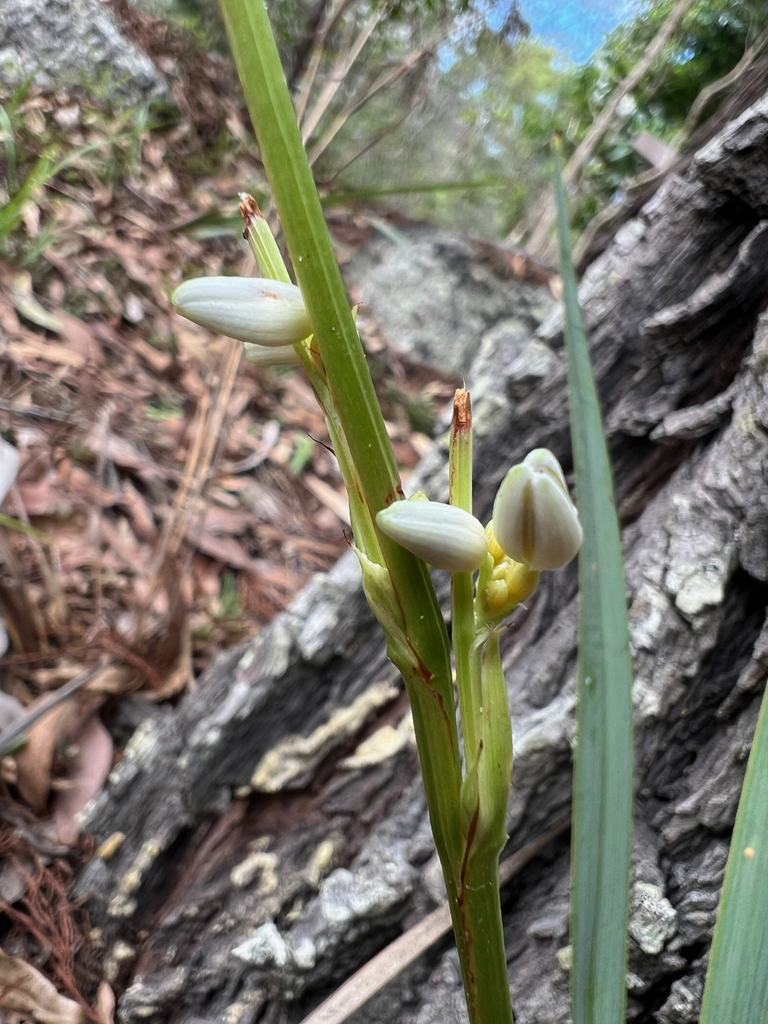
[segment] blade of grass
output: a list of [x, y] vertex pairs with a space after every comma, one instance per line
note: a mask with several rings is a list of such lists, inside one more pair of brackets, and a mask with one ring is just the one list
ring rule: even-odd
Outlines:
[[701, 1024], [768, 1024], [768, 848], [768, 689], [763, 698], [734, 829], [711, 952], [702, 1008]]
[[32, 198], [39, 188], [43, 186], [53, 175], [54, 162], [52, 151], [48, 151], [41, 156], [30, 171], [23, 184], [9, 201], [0, 208], [0, 243], [4, 242], [10, 233], [16, 228], [23, 218], [23, 209], [26, 202]]
[[0, 526], [36, 539], [42, 543], [48, 545], [54, 544], [52, 538], [43, 532], [13, 517], [0, 513]]
[[16, 186], [16, 169], [17, 165], [15, 135], [11, 119], [4, 106], [0, 105], [0, 128], [5, 136], [4, 145], [6, 160], [6, 188], [9, 198], [13, 196]]
[[327, 193], [321, 197], [321, 203], [324, 208], [339, 206], [358, 201], [402, 195], [417, 195], [456, 191], [463, 192], [504, 189], [516, 184], [515, 179], [498, 178], [481, 181], [470, 180], [415, 183], [396, 186], [361, 188]]
[[618, 524], [613, 497], [612, 477], [593, 372], [582, 319], [570, 249], [564, 189], [558, 165], [555, 178], [564, 302], [572, 439], [579, 508], [585, 535], [579, 561], [580, 593], [577, 735], [574, 770], [571, 935], [573, 951], [571, 984], [573, 1024], [622, 1024], [625, 1020], [628, 898], [632, 825], [633, 777], [632, 715], [632, 675], [624, 577]]

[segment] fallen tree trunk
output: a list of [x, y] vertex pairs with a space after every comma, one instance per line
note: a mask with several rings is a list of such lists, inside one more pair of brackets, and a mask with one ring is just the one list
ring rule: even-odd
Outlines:
[[[643, 1024], [695, 1022], [733, 820], [768, 663], [768, 318], [761, 313], [768, 295], [768, 100], [764, 97], [698, 154], [683, 178], [673, 176], [587, 273], [580, 288], [610, 440], [623, 524], [636, 678], [637, 795], [628, 1017]], [[119, 1006], [123, 1021], [299, 1021], [320, 999], [441, 900], [441, 888], [402, 693], [362, 597], [352, 553], [326, 576], [319, 577], [252, 643], [221, 658], [176, 709], [143, 719], [86, 826], [103, 846], [81, 875], [109, 978], [123, 991]], [[506, 635], [505, 663], [515, 726], [515, 780], [507, 821], [514, 850], [568, 817], [575, 675], [576, 575], [573, 566], [550, 576]], [[495, 326], [479, 314], [481, 344], [470, 371], [476, 422], [477, 512], [487, 520], [498, 484], [509, 466], [536, 446], [549, 446], [569, 465], [568, 414], [558, 312], [534, 334], [502, 311]], [[505, 892], [505, 917], [513, 1000], [518, 1024], [565, 1024], [568, 1016], [568, 840], [565, 834], [515, 878]], [[447, 1024], [465, 1020], [457, 961], [446, 939], [369, 1002], [353, 1020]], [[426, 241], [416, 232], [412, 249], [378, 250], [374, 261], [407, 260], [422, 273], [426, 249], [453, 281], [489, 309], [492, 288], [469, 245], [442, 237]], [[420, 486], [437, 496], [446, 488], [446, 449], [439, 445], [420, 469]], [[449, 330], [453, 306], [448, 302], [434, 333]]]

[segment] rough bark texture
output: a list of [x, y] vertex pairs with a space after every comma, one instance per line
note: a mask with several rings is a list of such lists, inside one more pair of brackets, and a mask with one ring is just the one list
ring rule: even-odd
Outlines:
[[[697, 1020], [704, 970], [738, 797], [768, 664], [768, 317], [761, 313], [768, 293], [768, 96], [744, 113], [694, 158], [684, 177], [672, 177], [587, 273], [580, 288], [611, 442], [622, 519], [636, 672], [637, 800], [628, 1016], [641, 1024], [685, 1024]], [[100, 844], [121, 832], [85, 869], [79, 882], [100, 932], [107, 973], [125, 990], [119, 1003], [122, 1021], [294, 1022], [376, 951], [441, 900], [441, 890], [403, 698], [361, 596], [355, 562], [347, 556], [329, 575], [315, 579], [289, 610], [251, 644], [222, 658], [177, 709], [143, 718], [88, 823]], [[499, 480], [532, 447], [546, 445], [570, 462], [560, 315], [555, 311], [535, 335], [509, 310], [493, 323], [482, 315], [504, 284], [484, 273], [462, 241], [416, 235], [417, 250], [429, 243], [435, 271], [453, 275], [462, 302], [475, 289], [478, 352], [467, 375], [475, 395], [477, 513], [487, 519]], [[515, 784], [508, 821], [512, 847], [519, 847], [568, 815], [574, 702], [576, 579], [571, 567], [551, 575], [507, 636], [506, 667], [515, 728]], [[564, 1024], [568, 1019], [568, 979], [556, 954], [567, 945], [568, 836], [554, 843], [506, 888], [505, 911], [512, 992], [518, 1024]], [[371, 1001], [353, 1020], [449, 1024], [465, 1020], [456, 959], [447, 941]], [[436, 495], [445, 490], [445, 445], [439, 445], [421, 468], [421, 485]], [[446, 302], [434, 305], [433, 336], [456, 329]], [[391, 296], [393, 324], [404, 316], [396, 289]], [[408, 262], [408, 246], [386, 257]], [[386, 333], [386, 302], [376, 312]]]

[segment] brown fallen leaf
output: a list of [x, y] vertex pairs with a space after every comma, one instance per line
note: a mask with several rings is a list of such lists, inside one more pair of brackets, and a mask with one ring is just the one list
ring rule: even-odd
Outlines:
[[[56, 747], [65, 736], [80, 712], [77, 701], [73, 699], [61, 704], [36, 723], [28, 732], [26, 745], [16, 756], [18, 774], [17, 787], [21, 795], [33, 810], [41, 812], [45, 809], [50, 791], [52, 764]], [[40, 701], [47, 701], [49, 695], [45, 695]], [[37, 702], [33, 702], [28, 710], [32, 710]]]
[[255, 559], [248, 556], [241, 544], [231, 537], [204, 532], [194, 538], [195, 546], [204, 553], [234, 568], [258, 573], [262, 567], [263, 560]]
[[71, 351], [79, 355], [88, 362], [98, 365], [105, 365], [105, 356], [97, 337], [88, 325], [73, 315], [57, 309], [56, 316], [59, 322], [61, 336], [63, 341]]
[[154, 545], [159, 536], [152, 511], [146, 499], [133, 485], [127, 478], [122, 483], [122, 492], [123, 502], [128, 511], [133, 529], [139, 539]]
[[11, 957], [0, 951], [0, 1005], [3, 1009], [29, 1015], [41, 1024], [84, 1024], [86, 1018], [82, 1007], [76, 1002], [59, 994], [53, 984], [32, 966], [17, 958]]
[[192, 663], [191, 642], [189, 624], [185, 623], [182, 627], [181, 634], [181, 649], [174, 665], [164, 676], [159, 689], [150, 691], [145, 694], [147, 699], [153, 701], [166, 700], [176, 696], [185, 690], [194, 679], [194, 675]]
[[8, 343], [8, 349], [13, 358], [18, 362], [25, 363], [29, 360], [43, 360], [51, 364], [81, 369], [85, 364], [85, 359], [79, 354], [59, 343], [40, 341], [27, 334], [27, 341], [12, 341]]
[[110, 734], [96, 713], [92, 713], [71, 737], [80, 751], [75, 775], [67, 780], [66, 787], [57, 794], [54, 802], [53, 817], [60, 843], [74, 847], [81, 829], [76, 817], [100, 792], [112, 767], [113, 753], [113, 742]]
[[347, 496], [344, 490], [338, 491], [321, 479], [310, 473], [304, 473], [302, 479], [307, 488], [327, 507], [331, 509], [340, 520], [348, 525], [350, 524], [350, 514]]
[[66, 493], [63, 481], [55, 470], [51, 470], [43, 478], [32, 481], [20, 481], [17, 486], [26, 513], [30, 516], [65, 516], [72, 510], [72, 502]]

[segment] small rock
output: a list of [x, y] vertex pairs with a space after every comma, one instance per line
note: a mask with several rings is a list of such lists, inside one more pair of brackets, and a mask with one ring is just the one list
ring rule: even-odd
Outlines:
[[135, 295], [129, 292], [124, 301], [124, 317], [129, 323], [138, 324], [144, 319], [145, 313], [141, 300]]
[[128, 40], [105, 5], [93, 0], [0, 0], [0, 65], [5, 83], [11, 87], [20, 85], [32, 77], [36, 85], [48, 88], [95, 85], [103, 93], [105, 80], [112, 83], [110, 90], [112, 98], [134, 103], [165, 95], [168, 91], [165, 81], [148, 56]]
[[658, 886], [640, 881], [633, 884], [630, 911], [629, 932], [644, 952], [650, 955], [656, 955], [661, 952], [667, 940], [676, 934], [677, 926], [677, 913]]
[[256, 930], [251, 938], [242, 943], [232, 951], [234, 956], [248, 964], [258, 967], [274, 966], [279, 968], [284, 967], [287, 961], [287, 952], [286, 943], [273, 922], [268, 922]]

